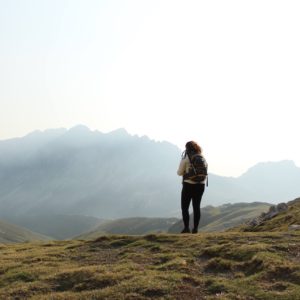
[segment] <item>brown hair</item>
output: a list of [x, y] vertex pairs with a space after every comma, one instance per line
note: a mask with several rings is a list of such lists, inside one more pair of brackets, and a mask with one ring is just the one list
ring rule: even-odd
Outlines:
[[190, 141], [186, 143], [185, 147], [187, 152], [190, 153], [197, 153], [201, 154], [202, 152], [202, 148], [194, 141]]

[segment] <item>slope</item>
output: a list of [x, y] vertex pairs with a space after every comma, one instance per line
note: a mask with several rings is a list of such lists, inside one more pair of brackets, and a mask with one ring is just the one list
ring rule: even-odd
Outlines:
[[[222, 231], [235, 226], [239, 225], [263, 212], [267, 211], [271, 205], [267, 203], [254, 202], [252, 203], [247, 203], [225, 204], [217, 207], [211, 206], [206, 206], [201, 209], [201, 218], [200, 222], [199, 231], [203, 232], [218, 231]], [[183, 226], [182, 220], [171, 226], [168, 232], [171, 233], [178, 233], [182, 230]], [[190, 217], [190, 227], [193, 228], [193, 214]]]
[[53, 242], [45, 244], [22, 244], [0, 247], [3, 254], [0, 259], [0, 299], [7, 299], [115, 299], [217, 299], [245, 300], [254, 299], [299, 299], [300, 289], [300, 262], [299, 258], [300, 244], [300, 233], [271, 233], [228, 232], [224, 233], [204, 233], [197, 235], [162, 235], [130, 236], [105, 236], [93, 241], [73, 241]]
[[139, 217], [135, 218], [129, 218], [113, 220], [104, 222], [95, 228], [91, 231], [78, 236], [75, 238], [82, 239], [91, 239], [96, 238], [103, 234], [118, 234], [135, 235], [139, 235], [153, 233], [167, 232], [170, 226], [171, 226], [179, 220], [176, 218], [146, 218]]
[[10, 243], [28, 242], [37, 241], [46, 241], [51, 239], [50, 237], [34, 232], [31, 231], [25, 228], [8, 223], [4, 221], [0, 221], [0, 243], [5, 243], [3, 244]]
[[53, 237], [55, 239], [61, 240], [71, 238], [93, 229], [103, 222], [104, 220], [94, 217], [82, 215], [51, 214], [40, 214], [38, 215], [19, 215], [11, 218], [11, 221], [15, 224], [28, 228], [28, 229], [39, 233], [45, 235]]
[[280, 213], [274, 217], [268, 220], [265, 220], [262, 224], [255, 226], [246, 225], [242, 225], [241, 227], [234, 228], [234, 230], [247, 231], [259, 232], [262, 231], [266, 232], [281, 231], [285, 232], [288, 231], [291, 225], [300, 225], [300, 198], [291, 201], [287, 203], [288, 207], [288, 210], [284, 212]]

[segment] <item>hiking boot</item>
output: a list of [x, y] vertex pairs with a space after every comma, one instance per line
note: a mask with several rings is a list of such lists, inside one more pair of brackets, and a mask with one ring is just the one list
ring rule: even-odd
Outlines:
[[188, 228], [184, 228], [181, 232], [182, 234], [186, 233], [190, 233], [190, 229]]
[[198, 229], [194, 228], [192, 231], [192, 234], [197, 234], [198, 233]]

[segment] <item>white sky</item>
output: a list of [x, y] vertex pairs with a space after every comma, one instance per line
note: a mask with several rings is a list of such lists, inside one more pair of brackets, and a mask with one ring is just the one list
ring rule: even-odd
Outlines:
[[106, 132], [123, 127], [131, 134], [146, 135], [155, 140], [168, 140], [183, 149], [185, 142], [193, 138], [203, 147], [211, 172], [221, 175], [238, 176], [257, 162], [291, 159], [300, 167], [300, 146], [298, 129], [300, 90], [300, 1], [276, 0], [197, 1], [155, 0], [118, 1], [76, 0], [0, 0], [0, 140], [24, 135], [33, 130], [62, 127], [69, 128], [78, 124], [84, 124], [91, 128]]

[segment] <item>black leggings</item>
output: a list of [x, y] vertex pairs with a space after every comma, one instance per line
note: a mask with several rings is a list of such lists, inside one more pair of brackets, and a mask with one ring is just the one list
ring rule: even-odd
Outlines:
[[183, 181], [183, 186], [181, 196], [181, 204], [182, 214], [184, 226], [185, 228], [189, 228], [189, 208], [191, 200], [192, 200], [193, 209], [194, 217], [194, 228], [197, 229], [198, 227], [201, 215], [200, 208], [201, 199], [205, 189], [205, 184], [192, 184], [184, 182]]

